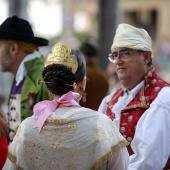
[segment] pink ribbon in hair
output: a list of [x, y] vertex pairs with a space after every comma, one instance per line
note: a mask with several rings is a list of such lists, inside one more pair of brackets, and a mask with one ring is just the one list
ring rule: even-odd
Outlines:
[[71, 91], [63, 95], [57, 100], [49, 101], [50, 100], [45, 100], [40, 102], [35, 105], [34, 106], [33, 111], [34, 109], [34, 115], [39, 117], [35, 125], [34, 124], [34, 128], [37, 127], [38, 127], [40, 133], [41, 128], [42, 130], [43, 125], [46, 120], [52, 113], [53, 112], [54, 112], [59, 105], [60, 104], [64, 105], [65, 106], [69, 106], [67, 107], [73, 106], [80, 107], [80, 106], [74, 99], [78, 98], [80, 95], [79, 93], [71, 92]]

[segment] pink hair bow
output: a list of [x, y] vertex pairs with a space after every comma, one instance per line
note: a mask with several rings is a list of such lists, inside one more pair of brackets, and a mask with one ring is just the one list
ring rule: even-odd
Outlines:
[[63, 95], [57, 100], [55, 100], [51, 101], [47, 100], [40, 102], [35, 105], [34, 104], [33, 112], [34, 110], [34, 115], [39, 117], [35, 125], [34, 124], [34, 128], [37, 127], [38, 127], [39, 131], [41, 130], [43, 125], [46, 120], [52, 113], [53, 112], [54, 112], [59, 105], [59, 104], [63, 104], [65, 106], [75, 106], [80, 107], [80, 106], [74, 99], [78, 98], [80, 95], [79, 93], [71, 92], [71, 91]]

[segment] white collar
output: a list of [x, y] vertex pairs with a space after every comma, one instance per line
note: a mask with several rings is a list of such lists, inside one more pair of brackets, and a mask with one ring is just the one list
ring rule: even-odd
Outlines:
[[129, 95], [130, 93], [133, 98], [134, 98], [141, 88], [144, 87], [144, 80], [142, 81], [131, 90], [130, 91], [126, 89], [126, 88], [122, 86], [122, 88], [124, 92], [124, 93], [126, 96], [128, 92]]
[[17, 73], [15, 78], [16, 82], [17, 87], [24, 78], [27, 74], [27, 71], [25, 67], [25, 62], [27, 62], [36, 58], [40, 58], [41, 56], [41, 54], [37, 51], [33, 51], [35, 52], [28, 55], [24, 58], [20, 64], [19, 69], [18, 67]]

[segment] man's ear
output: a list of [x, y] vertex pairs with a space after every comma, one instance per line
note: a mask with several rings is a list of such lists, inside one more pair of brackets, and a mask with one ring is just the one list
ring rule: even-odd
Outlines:
[[145, 55], [145, 63], [147, 64], [151, 61], [152, 57], [152, 52], [150, 51], [146, 51], [144, 57]]
[[16, 55], [18, 53], [19, 49], [19, 44], [15, 42], [14, 42], [10, 44], [10, 52], [12, 55]]

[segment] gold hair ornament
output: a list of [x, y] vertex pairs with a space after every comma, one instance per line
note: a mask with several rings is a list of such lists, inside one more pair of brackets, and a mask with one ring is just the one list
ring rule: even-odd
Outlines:
[[77, 86], [77, 85], [74, 81], [73, 85], [65, 84], [65, 85], [69, 86], [73, 86], [74, 91], [75, 90]]
[[[53, 83], [51, 82], [47, 82], [43, 81], [40, 79], [38, 79], [37, 82], [38, 86], [39, 85], [42, 83], [47, 83], [45, 84], [49, 83]], [[65, 84], [67, 86], [73, 86], [74, 91], [75, 90], [77, 86], [77, 85], [74, 81], [73, 85]]]
[[60, 64], [64, 65], [69, 68], [71, 68], [72, 73], [75, 73], [76, 72], [78, 67], [78, 63], [76, 57], [74, 55], [70, 55], [71, 51], [71, 47], [66, 43], [64, 42], [59, 42], [52, 47], [52, 52], [50, 54], [49, 53], [45, 62], [45, 67], [51, 64]]

